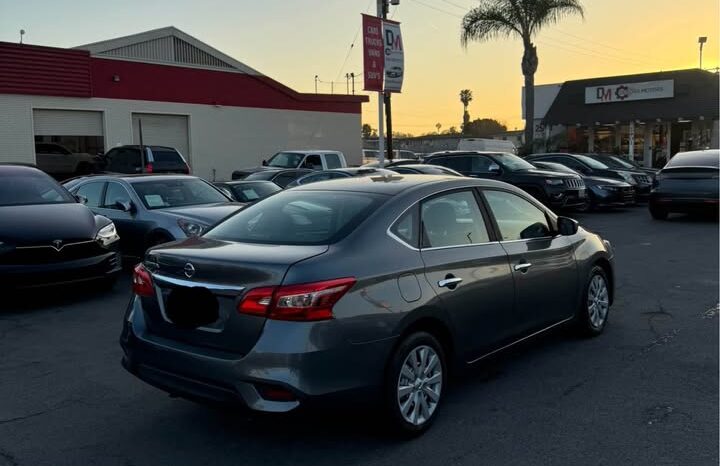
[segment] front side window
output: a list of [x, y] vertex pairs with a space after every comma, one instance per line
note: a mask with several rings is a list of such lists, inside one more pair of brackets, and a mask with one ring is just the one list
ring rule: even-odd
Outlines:
[[148, 209], [156, 209], [228, 202], [228, 198], [208, 183], [198, 178], [186, 178], [182, 179], [159, 179], [148, 181], [138, 181], [132, 183], [132, 187]]
[[76, 194], [82, 196], [87, 199], [86, 205], [89, 207], [99, 207], [102, 203], [102, 195], [105, 183], [106, 182], [91, 182], [82, 186], [78, 189]]
[[515, 194], [503, 191], [486, 190], [484, 194], [488, 204], [500, 231], [503, 241], [522, 240], [536, 238], [549, 237], [551, 233], [545, 213], [540, 209], [528, 201]]
[[308, 155], [305, 160], [302, 168], [315, 169], [322, 169], [322, 161], [320, 155]]
[[340, 158], [338, 154], [325, 154], [325, 158], [327, 167], [329, 169], [341, 168], [341, 163]]
[[340, 240], [350, 233], [385, 201], [385, 196], [363, 193], [311, 191], [286, 191], [270, 197], [243, 210], [218, 225], [207, 233], [206, 237], [226, 241], [265, 244], [300, 245], [318, 245], [331, 244]]
[[423, 231], [422, 245], [426, 248], [444, 247], [477, 244], [489, 242], [489, 237], [485, 222], [474, 195], [471, 191], [460, 191], [435, 197], [422, 203], [421, 216]]
[[433, 163], [445, 166], [455, 170], [459, 172], [465, 172], [467, 173], [472, 171], [472, 157], [466, 156], [451, 156], [453, 157], [448, 157], [443, 160], [433, 160], [432, 164]]
[[0, 206], [8, 206], [44, 204], [71, 203], [75, 201], [64, 188], [63, 188], [47, 175], [41, 173], [19, 174], [10, 172], [5, 174], [0, 173]]

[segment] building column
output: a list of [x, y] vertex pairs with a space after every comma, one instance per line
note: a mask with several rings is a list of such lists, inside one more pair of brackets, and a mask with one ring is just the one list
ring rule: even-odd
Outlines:
[[634, 121], [630, 121], [629, 130], [629, 135], [628, 142], [629, 146], [628, 151], [628, 156], [630, 160], [634, 160], [634, 155], [635, 133], [635, 121], [633, 120]]
[[588, 151], [589, 153], [593, 153], [595, 149], [595, 135], [594, 126], [588, 126]]
[[644, 141], [643, 164], [646, 167], [652, 167], [652, 151], [653, 125], [648, 122], [644, 126]]
[[614, 134], [615, 140], [613, 149], [617, 148], [618, 149], [618, 153], [621, 153], [622, 137], [622, 128], [621, 124], [617, 123], [614, 127]]
[[671, 153], [672, 147], [671, 143], [672, 135], [672, 122], [670, 121], [664, 124], [666, 135], [666, 146], [663, 151], [665, 155], [667, 161], [669, 161], [671, 157]]

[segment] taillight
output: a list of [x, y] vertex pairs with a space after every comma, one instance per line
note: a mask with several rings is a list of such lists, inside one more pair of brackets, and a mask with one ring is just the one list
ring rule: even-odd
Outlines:
[[339, 300], [357, 281], [353, 278], [337, 279], [305, 284], [283, 286], [274, 288], [257, 288], [248, 292], [238, 306], [238, 312], [246, 314], [265, 316], [267, 318], [277, 320], [302, 321], [315, 321], [333, 319], [333, 307]]
[[145, 167], [145, 173], [153, 173], [153, 164], [151, 163], [147, 163]]
[[151, 275], [141, 262], [140, 264], [136, 265], [133, 271], [133, 278], [132, 283], [133, 293], [142, 297], [154, 297], [154, 292]]

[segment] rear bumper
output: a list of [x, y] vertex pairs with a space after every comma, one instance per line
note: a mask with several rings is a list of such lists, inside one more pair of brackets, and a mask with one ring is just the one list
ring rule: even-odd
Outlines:
[[685, 213], [696, 212], [717, 212], [720, 206], [720, 202], [717, 196], [700, 196], [696, 197], [688, 195], [680, 195], [668, 193], [654, 193], [650, 194], [649, 202], [650, 208], [654, 208], [661, 209], [667, 212]]
[[0, 265], [0, 283], [3, 287], [16, 288], [30, 288], [60, 285], [112, 277], [121, 271], [121, 261], [118, 253], [113, 251], [105, 254], [93, 257], [71, 261], [47, 264], [27, 265]]
[[564, 191], [549, 193], [546, 195], [551, 208], [567, 208], [585, 205], [588, 201], [587, 190], [583, 189], [569, 189]]
[[[244, 405], [254, 410], [270, 412], [287, 412], [315, 398], [324, 398], [349, 392], [371, 391], [382, 384], [386, 360], [395, 342], [394, 338], [359, 344], [352, 344], [334, 337], [326, 339], [332, 344], [326, 346], [323, 341], [324, 335], [329, 328], [321, 328], [333, 321], [310, 323], [267, 321], [260, 337], [249, 354], [233, 354], [209, 348], [195, 346], [151, 334], [146, 327], [142, 308], [136, 299], [132, 299], [120, 340], [124, 353], [122, 364], [128, 371], [151, 385], [174, 395]], [[278, 387], [292, 393], [292, 400], [281, 401], [261, 397], [262, 387]]]

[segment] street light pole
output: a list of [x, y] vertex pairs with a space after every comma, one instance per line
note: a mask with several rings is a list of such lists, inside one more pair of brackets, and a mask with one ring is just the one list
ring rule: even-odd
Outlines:
[[699, 57], [700, 55], [699, 63], [699, 67], [702, 71], [702, 64], [703, 48], [704, 44], [708, 41], [706, 36], [702, 36], [698, 38], [699, 48]]
[[[384, 166], [385, 160], [384, 135], [383, 117], [384, 113], [384, 104], [383, 91], [379, 91], [377, 96], [378, 102], [378, 161], [381, 168]], [[382, 19], [384, 17], [385, 3], [386, 0], [377, 0], [377, 17]]]

